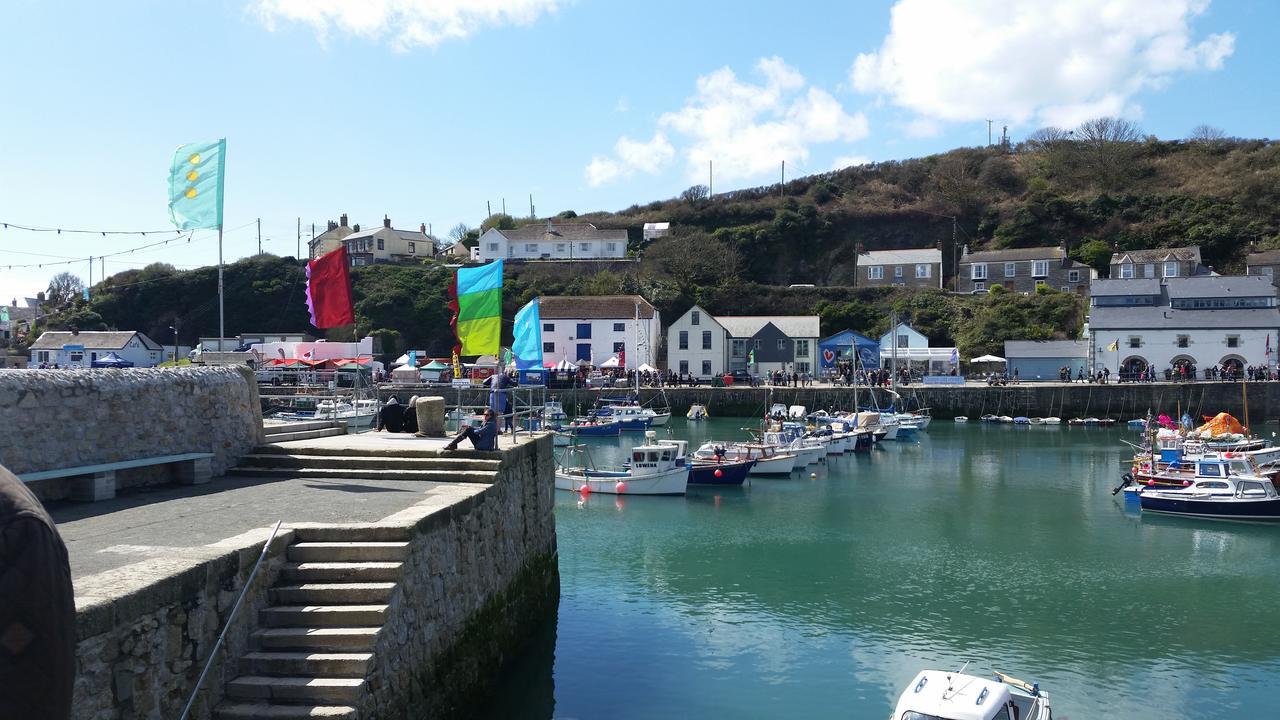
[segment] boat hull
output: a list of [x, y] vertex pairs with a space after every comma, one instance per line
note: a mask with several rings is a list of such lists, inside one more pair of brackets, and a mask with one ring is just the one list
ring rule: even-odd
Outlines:
[[587, 486], [590, 493], [598, 493], [618, 495], [685, 495], [689, 478], [689, 468], [681, 466], [672, 469], [634, 479], [625, 471], [584, 471], [578, 468], [557, 470], [555, 476], [555, 485], [557, 489], [581, 492], [583, 485]]
[[[696, 462], [689, 467], [688, 485], [735, 486], [743, 485], [756, 461], [718, 462]], [[715, 476], [718, 469], [720, 476]]]
[[656, 413], [650, 418], [651, 421], [651, 425], [655, 427], [666, 426], [671, 418], [671, 413]]
[[797, 456], [789, 454], [785, 455], [777, 455], [767, 458], [755, 460], [755, 464], [749, 470], [749, 475], [789, 475], [795, 467]]
[[615, 437], [619, 435], [622, 428], [620, 423], [604, 423], [606, 424], [592, 425], [568, 426], [563, 427], [560, 431], [579, 437]]
[[1189, 498], [1176, 498], [1158, 493], [1146, 493], [1139, 492], [1138, 496], [1142, 511], [1156, 513], [1213, 519], [1270, 521], [1280, 521], [1280, 498], [1252, 499], [1218, 498], [1195, 499]]

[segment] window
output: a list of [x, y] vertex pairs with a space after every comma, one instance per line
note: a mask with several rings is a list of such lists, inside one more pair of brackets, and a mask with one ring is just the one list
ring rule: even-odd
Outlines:
[[416, 247], [414, 242], [408, 242], [408, 250], [409, 254], [416, 254]]
[[689, 372], [689, 362], [686, 360], [681, 360], [679, 363], [679, 373], [682, 375], [687, 375]]
[[592, 335], [592, 327], [591, 323], [577, 323], [576, 328], [576, 335], [578, 339], [591, 339]]
[[700, 325], [700, 311], [694, 310], [691, 314], [691, 325], [696, 326]]
[[786, 351], [786, 339], [777, 339], [777, 349], [780, 351]]
[[625, 323], [613, 323], [613, 332], [625, 332], [626, 328], [625, 327]]
[[757, 350], [761, 348], [761, 341], [760, 339], [756, 339], [753, 341], [754, 349], [758, 349]]
[[557, 243], [555, 247], [558, 253], [562, 253], [566, 252], [566, 243]]
[[810, 373], [810, 364], [807, 362], [797, 362], [796, 367], [797, 371], [801, 373]]
[[679, 331], [678, 344], [678, 348], [681, 350], [687, 350], [689, 346], [689, 335], [688, 331], [682, 331]]
[[555, 353], [555, 342], [543, 342], [543, 353]]
[[1071, 270], [1068, 274], [1068, 278], [1069, 282], [1075, 283], [1080, 281], [1080, 270]]
[[868, 279], [873, 280], [878, 280], [883, 279], [883, 266], [868, 266]]
[[930, 277], [931, 273], [931, 266], [928, 264], [917, 264], [915, 267], [915, 277], [919, 279], [926, 279]]
[[808, 358], [810, 351], [810, 340], [806, 339], [798, 339], [794, 341], [795, 353], [795, 357], [800, 358]]
[[1180, 348], [1189, 348], [1189, 336], [1185, 335], [1178, 335], [1176, 339], [1176, 346]]
[[746, 340], [736, 339], [731, 340], [731, 357], [746, 357]]
[[1070, 287], [1068, 286], [1061, 286], [1060, 290], [1063, 292], [1070, 292]]
[[981, 281], [974, 281], [974, 291], [986, 291], [986, 283]]
[[612, 345], [612, 352], [617, 353], [625, 353], [625, 342], [614, 342]]
[[378, 237], [377, 242], [377, 249], [380, 250], [384, 250], [384, 239]]
[[582, 251], [591, 251], [591, 243], [587, 242], [579, 243], [579, 249]]
[[1163, 276], [1167, 278], [1170, 277], [1176, 277], [1178, 274], [1178, 262], [1165, 262], [1163, 265]]
[[1047, 261], [1038, 260], [1033, 262], [1033, 277], [1042, 278], [1048, 275], [1049, 262]]
[[1004, 277], [1016, 277], [1016, 263], [1012, 262], [1005, 262], [1004, 265]]
[[702, 367], [701, 372], [703, 376], [710, 376], [712, 373], [712, 363], [708, 360], [704, 360], [702, 363]]
[[591, 343], [578, 343], [576, 346], [576, 360], [581, 360], [592, 361]]
[[1128, 339], [1128, 346], [1133, 349], [1140, 348], [1141, 346], [1141, 336], [1130, 336]]
[[1221, 476], [1220, 467], [1216, 464], [1210, 464], [1206, 463], [1200, 465], [1198, 469], [1198, 474], [1205, 476]]
[[987, 280], [987, 265], [984, 263], [976, 263], [971, 266], [971, 276], [973, 280]]
[[1132, 279], [1134, 276], [1134, 267], [1132, 263], [1122, 263], [1120, 266], [1120, 279]]
[[608, 242], [606, 246], [608, 252], [616, 252], [617, 246], [616, 242]]
[[555, 332], [555, 323], [543, 323], [543, 332]]
[[525, 251], [528, 253], [532, 253], [536, 254], [539, 249], [539, 245], [536, 243], [527, 243], [525, 246]]
[[899, 265], [894, 267], [894, 277], [899, 279], [904, 276], [903, 271], [903, 267]]
[[[1204, 481], [1196, 484], [1196, 489], [1229, 489], [1229, 484], [1222, 481]], [[1215, 466], [1211, 466], [1211, 471], [1205, 474], [1218, 475], [1218, 468]]]
[[1226, 343], [1228, 348], [1239, 348], [1239, 335], [1229, 335], [1226, 339]]
[[487, 243], [487, 250], [490, 252], [498, 252], [498, 243]]
[[1242, 481], [1238, 483], [1238, 495], [1242, 497], [1265, 497], [1267, 494], [1262, 483], [1254, 481]]
[[702, 331], [702, 349], [707, 350], [712, 349], [712, 331]]
[[909, 336], [905, 334], [900, 334], [896, 336], [896, 344], [898, 348], [909, 348]]
[[1143, 277], [1148, 278], [1155, 278], [1155, 267], [1153, 263], [1145, 263], [1144, 266]]
[[68, 357], [71, 362], [81, 362], [83, 359], [83, 352], [79, 351], [70, 351]]

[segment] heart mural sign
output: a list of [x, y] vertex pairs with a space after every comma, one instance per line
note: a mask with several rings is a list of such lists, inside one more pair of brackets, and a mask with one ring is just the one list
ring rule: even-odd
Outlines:
[[825, 365], [829, 366], [833, 364], [836, 356], [835, 350], [828, 348], [822, 350], [822, 357]]

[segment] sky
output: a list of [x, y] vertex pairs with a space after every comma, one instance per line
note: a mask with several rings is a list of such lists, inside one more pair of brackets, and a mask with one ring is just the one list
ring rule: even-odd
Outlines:
[[[1005, 125], [1013, 142], [1046, 125], [1070, 126], [1100, 115], [1122, 115], [1160, 138], [1182, 138], [1201, 123], [1240, 137], [1274, 137], [1280, 93], [1274, 92], [1280, 5], [1273, 0], [859, 0], [840, 2], [525, 0], [127, 0], [117, 1], [7, 0], [0, 14], [8, 31], [0, 48], [0, 223], [95, 230], [168, 230], [167, 175], [174, 148], [185, 143], [227, 138], [224, 257], [228, 262], [258, 252], [258, 219], [266, 253], [295, 255], [299, 221], [306, 236], [343, 213], [366, 228], [388, 216], [397, 228], [428, 226], [441, 238], [457, 223], [478, 226], [490, 208], [521, 218], [535, 212], [614, 210], [675, 195], [708, 179], [708, 162], [714, 163], [714, 191], [776, 183], [784, 161], [788, 178], [866, 162], [901, 159], [987, 143], [989, 119], [996, 139]], [[0, 298], [32, 296], [64, 269], [89, 280], [88, 258], [154, 244], [177, 234], [120, 235], [36, 233], [0, 226]], [[189, 268], [218, 262], [217, 232], [197, 231], [194, 237], [106, 258], [107, 275], [159, 261]]]

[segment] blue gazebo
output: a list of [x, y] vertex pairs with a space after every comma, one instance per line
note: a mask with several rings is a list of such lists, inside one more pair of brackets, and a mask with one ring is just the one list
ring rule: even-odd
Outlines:
[[123, 368], [134, 367], [135, 363], [131, 361], [124, 359], [114, 352], [111, 352], [91, 362], [91, 368]]
[[862, 369], [876, 369], [880, 367], [880, 346], [877, 341], [850, 330], [845, 330], [818, 342], [818, 367], [822, 370], [829, 370], [836, 367], [837, 362], [848, 362], [853, 360], [856, 354], [858, 367]]

